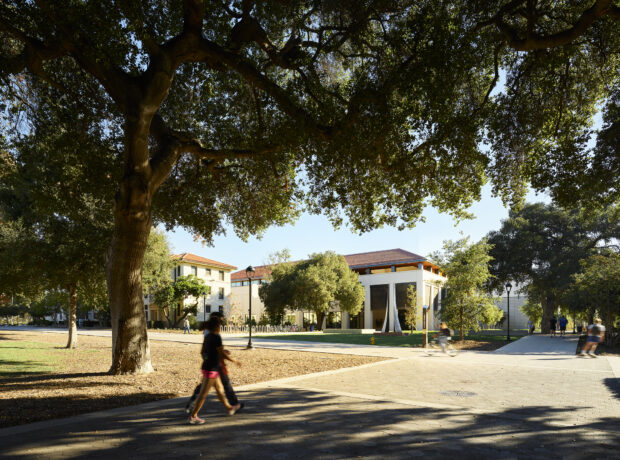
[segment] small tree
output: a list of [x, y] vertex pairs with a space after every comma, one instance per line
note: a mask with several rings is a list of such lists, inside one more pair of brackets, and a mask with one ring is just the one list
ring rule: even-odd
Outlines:
[[171, 272], [174, 264], [170, 256], [171, 250], [165, 232], [154, 227], [149, 235], [146, 251], [142, 266], [142, 280], [144, 292], [149, 293], [154, 292], [171, 282]]
[[469, 238], [464, 238], [455, 242], [449, 241], [444, 242], [443, 251], [432, 256], [438, 263], [447, 276], [446, 288], [447, 296], [442, 302], [442, 308], [439, 314], [441, 319], [451, 326], [458, 325], [460, 332], [460, 339], [464, 341], [464, 332], [471, 330], [480, 330], [479, 323], [501, 317], [501, 310], [495, 304], [495, 299], [487, 294], [483, 288], [490, 276], [488, 264], [491, 259], [489, 255], [490, 246], [485, 239], [475, 244], [469, 244]]
[[[176, 281], [158, 288], [153, 297], [154, 301], [166, 318], [169, 327], [178, 327], [185, 318], [190, 314], [197, 314], [198, 301], [199, 297], [210, 293], [210, 287], [205, 284], [203, 280], [193, 275], [179, 277]], [[188, 297], [192, 297], [196, 300], [194, 303], [186, 305], [185, 301]], [[176, 315], [176, 308], [180, 303], [179, 315]]]
[[418, 312], [417, 297], [417, 290], [415, 285], [411, 284], [407, 288], [405, 304], [405, 320], [407, 324], [409, 324], [412, 332], [416, 328]]
[[351, 270], [343, 257], [330, 251], [323, 253], [312, 254], [308, 260], [295, 264], [279, 264], [273, 268], [270, 283], [261, 286], [259, 294], [269, 315], [282, 315], [286, 309], [299, 310], [309, 310], [315, 313], [317, 317], [317, 327], [320, 331], [325, 316], [333, 306], [338, 306], [340, 310], [355, 315], [361, 310], [364, 293], [357, 274]]

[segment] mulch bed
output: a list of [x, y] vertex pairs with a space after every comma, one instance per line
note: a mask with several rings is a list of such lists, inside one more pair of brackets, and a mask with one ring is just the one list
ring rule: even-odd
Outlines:
[[[78, 348], [73, 350], [65, 349], [67, 335], [55, 333], [22, 332], [0, 331], [0, 340], [41, 342], [49, 345], [52, 352], [60, 357], [59, 369], [51, 373], [10, 373], [0, 374], [0, 427], [5, 427], [159, 400], [189, 395], [200, 380], [200, 345], [158, 341], [150, 341], [151, 360], [155, 371], [145, 375], [130, 375], [114, 376], [107, 373], [111, 363], [111, 338], [79, 336]], [[257, 348], [250, 350], [242, 348], [229, 347], [234, 357], [242, 363], [241, 367], [229, 366], [230, 379], [235, 386], [347, 367], [352, 367], [383, 360], [382, 358], [320, 353], [274, 350]]]

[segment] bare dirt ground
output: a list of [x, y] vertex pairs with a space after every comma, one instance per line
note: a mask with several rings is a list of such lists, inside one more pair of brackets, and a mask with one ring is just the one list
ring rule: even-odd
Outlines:
[[[55, 371], [46, 373], [8, 372], [0, 374], [0, 427], [5, 427], [159, 400], [189, 395], [200, 380], [200, 345], [169, 342], [150, 341], [150, 350], [154, 372], [146, 375], [111, 376], [107, 372], [111, 363], [111, 338], [79, 336], [78, 349], [66, 350], [66, 335], [29, 332], [0, 331], [0, 340], [16, 341], [15, 347], [19, 347], [19, 341], [39, 342], [45, 355], [57, 362]], [[229, 373], [233, 386], [253, 383], [293, 376], [360, 365], [383, 360], [383, 358], [263, 349], [246, 350], [241, 348], [229, 347], [234, 357], [241, 362], [241, 367], [229, 365]]]

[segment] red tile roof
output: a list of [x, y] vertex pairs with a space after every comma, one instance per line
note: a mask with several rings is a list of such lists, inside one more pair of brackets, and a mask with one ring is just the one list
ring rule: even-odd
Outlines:
[[368, 267], [382, 265], [389, 265], [416, 262], [421, 262], [426, 261], [426, 257], [400, 249], [393, 249], [389, 250], [386, 250], [347, 255], [343, 256], [351, 268], [355, 268]]
[[178, 260], [184, 262], [194, 263], [221, 268], [232, 270], [234, 270], [238, 267], [227, 264], [213, 260], [202, 257], [194, 254], [188, 253], [184, 253], [180, 254], [173, 255], [170, 257], [174, 260]]
[[[266, 265], [267, 266], [258, 266], [254, 267], [255, 271], [254, 275], [253, 275], [252, 279], [262, 279], [268, 277], [271, 273], [270, 266]], [[243, 281], [248, 279], [245, 269], [231, 274], [231, 281]]]
[[[427, 261], [426, 257], [400, 249], [386, 250], [346, 255], [344, 257], [350, 268], [364, 268], [377, 267], [423, 262]], [[270, 274], [269, 266], [257, 266], [253, 279], [262, 279]], [[231, 274], [231, 281], [238, 281], [247, 280], [247, 275], [245, 269]], [[437, 266], [433, 265], [434, 269]]]

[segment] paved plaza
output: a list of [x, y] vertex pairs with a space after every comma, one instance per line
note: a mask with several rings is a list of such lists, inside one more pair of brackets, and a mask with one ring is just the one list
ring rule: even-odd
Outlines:
[[[453, 358], [443, 355], [428, 357], [416, 350], [387, 347], [351, 346], [340, 350], [352, 354], [380, 353], [393, 359], [363, 366], [238, 387], [238, 394], [248, 404], [244, 412], [229, 418], [212, 396], [201, 413], [209, 422], [202, 426], [188, 426], [182, 409], [185, 399], [176, 399], [0, 430], [0, 456], [7, 458], [196, 458], [200, 457], [253, 459], [264, 458], [360, 458], [369, 459], [427, 457], [482, 458], [617, 458], [620, 447], [620, 357], [579, 358], [575, 356], [576, 337], [552, 338], [542, 336], [528, 336], [495, 352], [463, 352]], [[303, 342], [272, 344], [256, 339], [256, 346], [301, 347], [309, 351], [336, 351], [329, 345]], [[167, 340], [195, 340], [201, 336], [173, 336]], [[230, 344], [240, 339], [229, 338], [224, 341]]]

